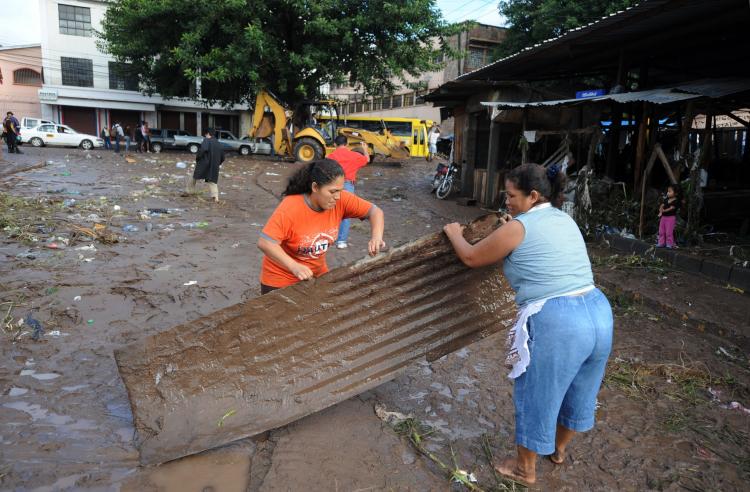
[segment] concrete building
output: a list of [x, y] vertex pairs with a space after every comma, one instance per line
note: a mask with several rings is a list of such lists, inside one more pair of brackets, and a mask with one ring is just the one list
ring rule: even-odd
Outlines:
[[0, 115], [4, 116], [8, 111], [12, 111], [19, 120], [23, 117], [41, 117], [41, 110], [38, 92], [43, 83], [41, 57], [41, 48], [39, 44], [29, 45], [4, 47], [0, 47]]
[[229, 130], [239, 136], [248, 130], [250, 116], [245, 105], [237, 105], [228, 110], [220, 106], [207, 106], [188, 99], [164, 99], [157, 94], [150, 96], [140, 94], [137, 79], [127, 74], [127, 67], [123, 67], [97, 48], [93, 32], [100, 28], [109, 2], [105, 0], [39, 0], [41, 29], [41, 60], [43, 65], [44, 81], [42, 88], [38, 91], [42, 117], [69, 125], [81, 132], [98, 134], [104, 126], [119, 122], [125, 127], [146, 119], [150, 126], [188, 130], [191, 134], [199, 134], [203, 128], [214, 127]]
[[[348, 115], [390, 117], [406, 117], [441, 121], [440, 109], [425, 101], [421, 98], [436, 89], [446, 82], [484, 66], [492, 61], [492, 51], [505, 39], [505, 28], [482, 24], [475, 24], [473, 28], [450, 38], [450, 47], [465, 55], [457, 59], [444, 60], [442, 70], [426, 73], [417, 79], [408, 78], [409, 84], [419, 88], [407, 88], [395, 77], [393, 81], [400, 86], [392, 95], [385, 95], [378, 97], [366, 96], [356, 88], [346, 85], [335, 85], [330, 88], [330, 96], [348, 101], [342, 113]], [[443, 133], [452, 133], [452, 120], [443, 122]]]

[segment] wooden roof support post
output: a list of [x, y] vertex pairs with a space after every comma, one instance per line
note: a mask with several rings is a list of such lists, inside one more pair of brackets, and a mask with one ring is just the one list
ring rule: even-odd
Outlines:
[[640, 180], [641, 192], [640, 214], [639, 221], [638, 237], [642, 239], [643, 235], [644, 217], [645, 209], [646, 187], [647, 181], [658, 154], [656, 147], [660, 145], [657, 143], [655, 147], [652, 151], [642, 177]]
[[494, 207], [495, 201], [498, 191], [496, 183], [498, 173], [499, 155], [500, 124], [493, 120], [491, 120], [490, 125], [489, 142], [487, 166], [487, 184], [488, 188], [487, 203]]
[[616, 164], [616, 158], [619, 154], [619, 143], [621, 127], [622, 113], [622, 106], [618, 103], [612, 103], [610, 117], [611, 122], [609, 134], [609, 146], [607, 150], [607, 157], [605, 174], [614, 180]]
[[525, 132], [527, 128], [528, 112], [527, 108], [523, 108], [522, 125], [522, 146], [521, 144], [522, 158], [521, 163], [523, 164], [527, 163], [528, 155], [528, 143], [525, 139]]
[[641, 171], [645, 154], [647, 129], [650, 112], [650, 104], [643, 101], [639, 124], [636, 145], [636, 150], [634, 170], [634, 189], [636, 189], [640, 186]]

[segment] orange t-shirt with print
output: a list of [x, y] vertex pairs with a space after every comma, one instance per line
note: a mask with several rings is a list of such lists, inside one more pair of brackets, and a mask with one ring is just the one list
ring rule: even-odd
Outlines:
[[[278, 243], [290, 257], [311, 269], [316, 278], [328, 271], [325, 255], [330, 245], [334, 243], [338, 235], [338, 228], [343, 218], [366, 218], [374, 204], [342, 189], [341, 195], [334, 208], [317, 212], [308, 205], [303, 195], [291, 195], [284, 198], [273, 213], [264, 227], [261, 234], [265, 239]], [[300, 280], [286, 269], [264, 255], [262, 263], [260, 283], [272, 287], [285, 287], [296, 283]]]

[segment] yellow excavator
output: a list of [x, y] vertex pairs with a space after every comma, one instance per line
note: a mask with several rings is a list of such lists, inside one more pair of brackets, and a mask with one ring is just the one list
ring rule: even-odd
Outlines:
[[[401, 139], [395, 137], [385, 128], [379, 133], [339, 125], [335, 100], [302, 101], [293, 111], [288, 110], [273, 94], [265, 90], [260, 90], [256, 97], [252, 126], [247, 135], [252, 139], [265, 139], [270, 141], [277, 155], [293, 157], [297, 161], [305, 162], [320, 159], [334, 150], [334, 138], [338, 135], [346, 135], [349, 148], [356, 149], [361, 148], [361, 141], [366, 143], [371, 159], [376, 155], [401, 159], [409, 158], [410, 152]], [[323, 121], [317, 121], [320, 115], [331, 116]]]

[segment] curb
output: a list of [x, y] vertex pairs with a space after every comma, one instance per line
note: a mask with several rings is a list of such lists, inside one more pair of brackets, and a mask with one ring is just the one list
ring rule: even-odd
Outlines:
[[[668, 249], [655, 249], [652, 254], [676, 269], [689, 273], [703, 275], [723, 284], [729, 284], [750, 293], [750, 268], [735, 265], [710, 258], [702, 258]], [[605, 235], [604, 238], [608, 241], [610, 248], [629, 253], [644, 255], [654, 246], [636, 239], [632, 239], [616, 235]]]
[[633, 302], [647, 307], [683, 322], [687, 327], [702, 333], [706, 333], [726, 339], [746, 351], [750, 351], [750, 339], [733, 329], [709, 320], [693, 316], [655, 298], [645, 296], [637, 290], [623, 288], [622, 285], [605, 278], [601, 274], [597, 274], [595, 282], [605, 293], [612, 300], [618, 297], [624, 297]]

